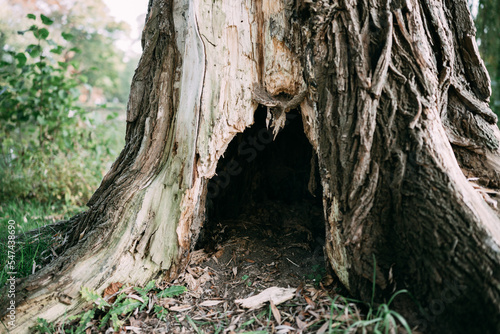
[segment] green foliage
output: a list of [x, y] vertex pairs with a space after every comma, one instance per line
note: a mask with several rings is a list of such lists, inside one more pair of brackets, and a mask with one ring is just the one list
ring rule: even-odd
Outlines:
[[126, 36], [130, 28], [124, 22], [116, 22], [108, 16], [105, 5], [102, 0], [87, 0], [83, 2], [75, 2], [70, 10], [66, 11], [53, 12], [54, 16], [65, 22], [62, 30], [71, 36], [70, 44], [79, 48], [81, 52], [74, 55], [74, 60], [79, 62], [81, 66], [79, 70], [81, 74], [87, 77], [87, 83], [94, 91], [104, 95], [107, 101], [117, 100], [123, 103], [127, 103], [131, 79], [138, 59], [127, 61], [130, 54], [126, 55], [125, 52], [115, 46], [114, 42], [118, 39]]
[[403, 290], [394, 294], [388, 303], [382, 303], [375, 309], [371, 304], [367, 305], [368, 309], [367, 315], [362, 319], [359, 318], [359, 311], [354, 304], [362, 304], [363, 302], [336, 295], [331, 301], [330, 314], [327, 321], [328, 333], [344, 334], [353, 333], [368, 333], [381, 334], [394, 333], [397, 331], [403, 333], [399, 326], [400, 324], [406, 333], [411, 334], [412, 330], [403, 316], [396, 312], [391, 310], [390, 306], [396, 296], [402, 293], [408, 293]]
[[250, 287], [252, 284], [251, 280], [249, 279], [249, 275], [243, 275], [241, 279], [243, 280], [241, 281], [244, 281], [246, 285]]
[[73, 328], [69, 330], [69, 332], [82, 333], [84, 333], [86, 328], [87, 328], [88, 323], [92, 320], [95, 314], [96, 309], [91, 309], [80, 315], [70, 317], [66, 320], [71, 321], [79, 320], [78, 321], [78, 326], [75, 332]]
[[198, 327], [193, 319], [187, 315], [186, 314], [186, 318], [188, 322], [192, 327], [197, 334], [202, 334], [202, 333]]
[[[121, 91], [122, 87], [120, 83], [120, 74], [124, 69], [125, 65], [123, 62], [123, 52], [114, 48], [110, 48], [113, 42], [112, 37], [97, 31], [88, 32], [82, 29], [81, 26], [70, 27], [69, 33], [74, 37], [72, 43], [78, 46], [81, 52], [74, 55], [74, 60], [83, 65], [80, 69], [81, 74], [87, 78], [87, 83], [94, 89], [98, 88], [102, 90], [107, 100], [112, 100], [116, 98], [123, 102], [127, 102], [129, 90]], [[127, 79], [127, 86], [131, 84]]]
[[390, 306], [397, 295], [409, 292], [405, 290], [402, 290], [395, 293], [387, 303], [380, 304], [375, 310], [371, 305], [366, 319], [357, 321], [348, 327], [348, 333], [357, 328], [370, 329], [370, 333], [380, 334], [384, 333], [385, 334], [390, 332], [397, 328], [398, 322], [401, 324], [407, 333], [411, 334], [412, 332], [407, 322], [404, 317], [395, 311], [390, 309]]
[[[74, 61], [79, 63], [78, 71], [87, 78], [88, 86], [98, 93], [93, 96], [99, 99], [102, 95], [109, 101], [127, 102], [131, 79], [138, 60], [133, 53], [123, 51], [115, 45], [115, 40], [131, 40], [129, 32], [130, 27], [125, 22], [115, 22], [114, 18], [110, 16], [105, 3], [101, 0], [88, 0], [82, 1], [70, 0], [55, 6], [47, 7], [38, 2], [10, 2], [4, 3], [3, 10], [0, 14], [0, 30], [10, 46], [15, 49], [24, 49], [28, 44], [22, 36], [18, 36], [17, 32], [32, 24], [32, 20], [37, 19], [49, 27], [50, 33], [49, 37], [59, 44], [65, 45], [69, 51], [73, 47], [78, 47], [80, 51], [72, 55]], [[27, 12], [44, 13], [42, 16], [30, 14], [26, 16]], [[126, 60], [134, 57], [132, 61]], [[98, 67], [98, 71], [92, 70]], [[94, 99], [88, 103], [94, 103]]]
[[70, 317], [66, 320], [68, 323], [72, 321], [77, 321], [77, 326], [72, 326], [65, 323], [59, 324], [50, 323], [46, 320], [42, 318], [37, 318], [35, 326], [31, 327], [30, 333], [39, 334], [58, 334], [62, 333], [73, 334], [80, 334], [84, 333], [88, 323], [94, 315], [95, 311], [94, 309], [88, 311], [81, 315]]
[[[8, 250], [7, 243], [5, 239], [8, 235], [8, 220], [15, 220], [16, 234], [18, 237], [16, 244], [15, 255], [16, 270], [18, 278], [27, 276], [35, 270], [37, 272], [41, 267], [42, 260], [48, 253], [52, 253], [51, 248], [54, 247], [54, 242], [62, 241], [63, 236], [56, 234], [51, 230], [44, 230], [40, 228], [48, 224], [65, 219], [81, 211], [81, 208], [71, 207], [64, 207], [52, 204], [44, 204], [27, 201], [11, 201], [0, 206], [0, 263], [5, 264], [8, 258]], [[10, 275], [7, 274], [7, 267], [3, 266], [0, 270], [0, 286], [3, 286]], [[39, 231], [28, 236], [27, 232], [33, 230]], [[54, 216], [54, 212], [59, 212], [60, 214]]]
[[[67, 318], [70, 329], [68, 330], [73, 331], [76, 326], [76, 333], [83, 333], [89, 325], [92, 322], [102, 330], [106, 328], [110, 323], [114, 331], [118, 331], [123, 325], [128, 317], [136, 310], [141, 311], [148, 308], [151, 296], [155, 293], [157, 298], [168, 298], [180, 295], [188, 290], [183, 286], [172, 286], [162, 291], [158, 292], [155, 281], [150, 281], [144, 288], [136, 287], [132, 289], [123, 287], [114, 302], [108, 301], [93, 290], [85, 287], [81, 289], [80, 294], [85, 301], [92, 303], [92, 307], [85, 312], [81, 314]], [[35, 331], [42, 333], [55, 333], [58, 326], [49, 323], [43, 319], [38, 319]], [[155, 304], [152, 309], [154, 315], [163, 320], [169, 311], [159, 304]], [[140, 293], [138, 297], [134, 292]]]
[[135, 287], [134, 290], [139, 293], [142, 298], [147, 298], [147, 294], [156, 287], [156, 285], [155, 281], [151, 281], [143, 288]]
[[312, 266], [310, 273], [306, 275], [306, 279], [313, 281], [314, 285], [317, 287], [319, 286], [322, 279], [325, 275], [326, 273], [326, 269], [324, 265], [320, 264], [317, 264]]
[[164, 308], [165, 307], [159, 305], [155, 305], [154, 308], [154, 312], [158, 319], [163, 320], [165, 319], [168, 313], [168, 310]]
[[[38, 146], [46, 150], [61, 150], [74, 147], [74, 140], [70, 140], [72, 136], [78, 135], [76, 125], [77, 121], [82, 118], [84, 111], [75, 104], [79, 97], [78, 82], [76, 75], [68, 70], [69, 65], [78, 66], [69, 59], [54, 59], [46, 49], [51, 49], [60, 55], [65, 48], [48, 39], [49, 33], [46, 27], [32, 25], [29, 29], [20, 33], [32, 32], [35, 39], [36, 44], [29, 44], [25, 51], [18, 52], [11, 50], [6, 51], [0, 63], [0, 118], [5, 137], [1, 139], [2, 144], [13, 145], [13, 141], [20, 139], [22, 144], [27, 144], [28, 150], [33, 146]], [[21, 126], [30, 126], [21, 138], [16, 138], [16, 130]], [[46, 24], [53, 22], [46, 18], [41, 20]]]
[[46, 16], [42, 14], [40, 16], [43, 23], [43, 24], [48, 25], [52, 25], [53, 22], [54, 24], [54, 21]]
[[181, 295], [187, 291], [187, 288], [183, 286], [172, 286], [166, 289], [165, 289], [158, 294], [158, 298], [170, 298]]
[[[138, 308], [146, 307], [149, 299], [141, 301], [127, 297], [127, 295], [122, 293], [117, 298], [113, 304], [110, 304], [96, 292], [88, 288], [83, 287], [80, 292], [83, 299], [93, 303], [95, 309], [106, 312], [101, 322], [101, 329], [105, 327], [110, 320], [115, 331], [121, 327], [123, 323], [119, 318], [120, 315], [126, 315]], [[92, 319], [89, 319], [88, 323]]]
[[41, 318], [37, 318], [37, 320], [36, 324], [33, 328], [33, 332], [36, 333], [44, 334], [47, 333], [56, 333], [57, 330], [55, 325], [47, 322], [45, 319]]
[[[331, 303], [329, 325], [329, 333], [340, 333], [344, 334], [356, 332], [361, 329], [363, 333], [367, 332], [377, 334], [386, 334], [395, 332], [398, 327], [398, 322], [405, 329], [406, 333], [411, 334], [412, 332], [407, 322], [403, 316], [390, 308], [391, 304], [397, 296], [404, 293], [409, 294], [408, 290], [401, 290], [393, 294], [387, 303], [383, 303], [375, 307], [374, 301], [376, 284], [376, 258], [373, 254], [374, 265], [372, 283], [372, 297], [370, 303], [368, 304], [361, 301], [337, 296], [333, 299]], [[357, 319], [357, 311], [350, 308], [351, 303], [366, 304], [368, 311], [366, 317], [358, 320], [351, 324], [349, 323], [350, 319]]]
[[[87, 112], [76, 103], [80, 94], [78, 86], [87, 79], [77, 71], [79, 64], [71, 56], [80, 50], [74, 47], [70, 49], [49, 39], [50, 33], [47, 27], [54, 22], [46, 16], [40, 15], [43, 26], [34, 25], [21, 33], [35, 39], [23, 52], [4, 48], [0, 62], [0, 184], [3, 191], [0, 195], [0, 203], [5, 202], [12, 198], [35, 199], [41, 202], [63, 201], [68, 205], [83, 205], [89, 198], [108, 167], [110, 155], [115, 155], [118, 148], [122, 145], [117, 127], [110, 126], [116, 114], [110, 114], [106, 120], [99, 122], [100, 115]], [[63, 34], [63, 39], [70, 39], [71, 34]], [[34, 15], [27, 15], [31, 19], [35, 19]]]
[[87, 300], [85, 301], [93, 302], [99, 310], [103, 310], [107, 307], [108, 307], [112, 306], [107, 302], [96, 292], [86, 287], [82, 287], [80, 293], [83, 299]]
[[[17, 245], [15, 257], [18, 277], [23, 277], [39, 270], [43, 261], [62, 237], [47, 230], [27, 237], [26, 232], [69, 217], [78, 212], [91, 196], [116, 155], [123, 145], [124, 124], [119, 127], [115, 122], [118, 113], [107, 110], [85, 111], [76, 104], [79, 93], [77, 86], [82, 82], [82, 77], [76, 70], [79, 65], [69, 56], [77, 49], [58, 44], [50, 38], [53, 21], [45, 16], [28, 15], [29, 20], [40, 20], [21, 33], [28, 42], [28, 47], [21, 51], [5, 46], [0, 35], [0, 130], [0, 232], [6, 232], [8, 219], [15, 219], [17, 236], [23, 236], [23, 242]], [[5, 263], [8, 253], [6, 244], [0, 240], [0, 263]], [[0, 272], [0, 284], [4, 284], [7, 278], [5, 267]], [[63, 34], [63, 38], [70, 39], [70, 34]]]

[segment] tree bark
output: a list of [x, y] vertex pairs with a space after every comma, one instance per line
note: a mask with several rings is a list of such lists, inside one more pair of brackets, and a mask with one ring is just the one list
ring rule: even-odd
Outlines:
[[[67, 250], [43, 270], [18, 283], [16, 332], [24, 332], [38, 316], [52, 321], [77, 311], [82, 307], [78, 292], [82, 285], [101, 291], [114, 281], [144, 284], [152, 278], [173, 279], [184, 267], [203, 224], [207, 184], [232, 138], [251, 124], [258, 103], [268, 106], [276, 132], [284, 123], [284, 114], [299, 104], [305, 132], [318, 158], [327, 231], [326, 254], [339, 279], [356, 297], [371, 299], [373, 274], [375, 268], [378, 301], [403, 288], [410, 290], [420, 308], [411, 299], [399, 301], [397, 307], [425, 332], [454, 333], [496, 333], [500, 331], [500, 219], [491, 198], [474, 188], [466, 177], [478, 177], [482, 187], [500, 187], [500, 132], [487, 102], [491, 92], [489, 78], [476, 48], [475, 32], [466, 1], [409, 0], [403, 1], [379, 0], [315, 2], [280, 0], [207, 1], [203, 0], [151, 0], [143, 34], [143, 54], [133, 79], [127, 114], [126, 146], [90, 201], [88, 211], [72, 219], [72, 239]], [[59, 302], [70, 299], [70, 306]]]

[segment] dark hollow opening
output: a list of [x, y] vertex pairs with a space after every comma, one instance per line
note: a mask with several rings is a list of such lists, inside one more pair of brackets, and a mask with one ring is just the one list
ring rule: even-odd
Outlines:
[[[322, 207], [322, 190], [316, 161], [312, 147], [304, 133], [301, 114], [297, 111], [288, 112], [286, 124], [273, 141], [272, 129], [266, 128], [266, 119], [267, 111], [265, 107], [259, 107], [256, 112], [254, 125], [237, 135], [229, 145], [223, 157], [219, 161], [216, 174], [209, 182], [206, 203], [206, 219], [196, 246], [210, 253], [216, 253], [230, 243], [244, 248], [240, 263], [255, 264], [259, 267], [274, 266], [280, 276], [300, 280], [311, 279], [317, 282], [325, 272], [323, 249], [325, 237], [325, 226]], [[233, 249], [232, 256], [238, 252]], [[287, 280], [289, 284], [298, 283]]]

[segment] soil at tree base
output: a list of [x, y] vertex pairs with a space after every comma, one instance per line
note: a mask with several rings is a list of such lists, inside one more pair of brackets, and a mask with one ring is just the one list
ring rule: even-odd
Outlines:
[[[192, 253], [190, 263], [185, 272], [172, 284], [184, 284], [189, 288], [187, 293], [174, 299], [164, 300], [164, 306], [170, 311], [165, 320], [159, 320], [144, 313], [130, 318], [131, 325], [141, 329], [142, 333], [241, 333], [245, 332], [280, 333], [315, 333], [321, 330], [329, 320], [330, 314], [331, 298], [343, 289], [326, 265], [323, 252], [324, 234], [311, 231], [319, 220], [323, 222], [321, 209], [308, 201], [292, 205], [281, 202], [268, 201], [264, 203], [252, 204], [248, 207], [235, 219], [219, 221], [216, 229], [205, 235], [201, 243], [204, 247]], [[242, 309], [233, 301], [255, 295], [269, 287], [292, 288], [297, 289], [293, 299], [278, 306], [280, 322], [274, 316], [268, 302], [264, 307], [254, 310]]]

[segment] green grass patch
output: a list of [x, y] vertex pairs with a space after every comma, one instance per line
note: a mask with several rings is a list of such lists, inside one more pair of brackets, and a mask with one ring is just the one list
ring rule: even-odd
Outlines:
[[[27, 233], [52, 223], [67, 219], [84, 210], [86, 203], [97, 188], [102, 178], [118, 155], [124, 144], [125, 123], [117, 120], [117, 113], [99, 109], [87, 114], [92, 121], [78, 126], [90, 127], [86, 145], [63, 152], [31, 151], [24, 154], [10, 154], [14, 152], [23, 152], [22, 143], [2, 142], [0, 158], [0, 223], [0, 286], [3, 286], [9, 277], [8, 272], [16, 272], [16, 278], [28, 276], [42, 268], [40, 264], [62, 236], [47, 229], [40, 233], [31, 233], [26, 237]], [[15, 222], [11, 228], [17, 236], [15, 245], [10, 249], [7, 242], [9, 234], [9, 221]]]
[[97, 110], [86, 114], [88, 120], [77, 125], [82, 130], [80, 138], [76, 138], [72, 146], [64, 150], [40, 150], [30, 146], [28, 138], [37, 136], [37, 130], [30, 134], [29, 127], [16, 129], [9, 134], [9, 140], [0, 141], [1, 145], [0, 158], [0, 186], [3, 190], [0, 194], [0, 203], [5, 203], [16, 199], [44, 203], [56, 203], [61, 202], [67, 206], [84, 206], [98, 186], [101, 180], [124, 146], [125, 122], [117, 119], [120, 114], [104, 110]]
[[[25, 277], [35, 272], [41, 268], [40, 263], [41, 259], [53, 246], [54, 241], [58, 239], [56, 234], [49, 231], [40, 234], [35, 232], [44, 226], [62, 220], [66, 219], [77, 213], [84, 209], [73, 206], [64, 206], [60, 204], [53, 204], [14, 200], [0, 205], [0, 262], [2, 266], [0, 273], [0, 286], [4, 285], [6, 281], [10, 276], [7, 272], [16, 272], [16, 278]], [[9, 234], [9, 225], [11, 225], [10, 230], [14, 231], [16, 237], [14, 246], [10, 248], [7, 242]], [[28, 238], [26, 233], [30, 231], [35, 231]], [[13, 263], [14, 267], [9, 266]]]

